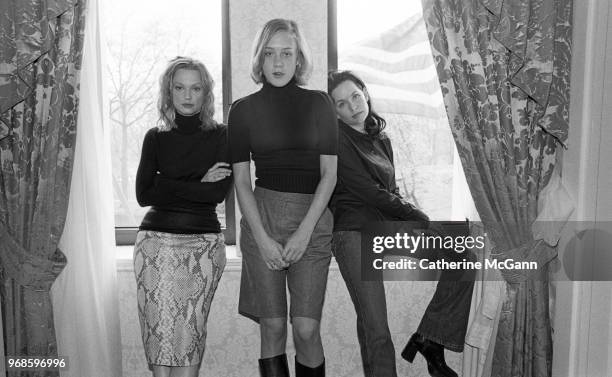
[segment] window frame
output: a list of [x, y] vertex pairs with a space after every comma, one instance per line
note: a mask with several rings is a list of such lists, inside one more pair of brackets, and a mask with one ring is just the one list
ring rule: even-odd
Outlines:
[[328, 72], [332, 71], [336, 71], [338, 68], [338, 44], [337, 40], [338, 36], [337, 29], [337, 0], [327, 0], [328, 10], [327, 35], [328, 39], [327, 48], [327, 53], [328, 59], [327, 66]]
[[[219, 0], [222, 2], [221, 7], [222, 49], [222, 96], [223, 122], [227, 125], [227, 118], [232, 99], [231, 60], [231, 46], [230, 35], [229, 12], [229, 0]], [[225, 198], [225, 228], [222, 229], [225, 239], [226, 245], [235, 245], [236, 241], [236, 211], [234, 189], [233, 184]], [[138, 227], [115, 227], [115, 237], [117, 246], [126, 246], [135, 244]]]

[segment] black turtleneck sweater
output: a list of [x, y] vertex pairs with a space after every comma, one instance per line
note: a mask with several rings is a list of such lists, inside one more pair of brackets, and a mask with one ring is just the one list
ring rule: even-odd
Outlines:
[[284, 87], [274, 87], [266, 82], [259, 91], [234, 102], [229, 113], [228, 127], [231, 162], [235, 163], [253, 160], [256, 168], [256, 186], [277, 191], [313, 194], [320, 180], [320, 155], [336, 155], [338, 134], [336, 114], [329, 96], [324, 92], [300, 88], [292, 81]]
[[204, 183], [199, 181], [216, 162], [228, 162], [226, 126], [221, 125], [206, 131], [200, 127], [199, 114], [191, 116], [183, 116], [177, 113], [175, 121], [176, 127], [168, 131], [160, 131], [157, 127], [149, 130], [145, 136], [139, 165], [136, 178], [136, 196], [140, 206], [151, 206], [141, 223], [140, 229], [182, 234], [219, 233], [220, 227], [215, 210], [217, 203], [223, 202], [231, 182], [230, 177], [218, 182]]

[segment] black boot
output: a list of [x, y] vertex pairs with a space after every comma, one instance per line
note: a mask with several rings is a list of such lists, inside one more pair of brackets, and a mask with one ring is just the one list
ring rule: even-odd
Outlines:
[[412, 364], [417, 351], [421, 353], [427, 361], [428, 371], [431, 377], [458, 377], [457, 373], [447, 366], [444, 357], [444, 349], [442, 345], [426, 339], [416, 333], [411, 336], [411, 337], [401, 354], [402, 358], [403, 358]]
[[289, 377], [288, 363], [286, 354], [282, 354], [269, 358], [259, 359], [259, 369], [261, 377]]
[[325, 377], [325, 360], [318, 366], [313, 368], [303, 365], [298, 362], [296, 356], [295, 361], [295, 373], [296, 371], [295, 377]]

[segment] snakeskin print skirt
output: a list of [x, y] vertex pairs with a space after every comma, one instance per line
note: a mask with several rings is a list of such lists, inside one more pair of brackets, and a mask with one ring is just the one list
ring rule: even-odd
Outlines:
[[214, 294], [226, 263], [224, 240], [223, 234], [174, 234], [152, 231], [138, 231], [134, 252], [134, 268], [137, 285], [138, 312], [146, 357], [149, 364], [169, 366], [187, 366], [200, 364], [205, 348], [207, 319]]

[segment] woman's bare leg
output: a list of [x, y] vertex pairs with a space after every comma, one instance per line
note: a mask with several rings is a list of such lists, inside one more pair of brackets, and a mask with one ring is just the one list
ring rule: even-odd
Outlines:
[[303, 317], [295, 317], [292, 319], [294, 342], [295, 342], [296, 356], [299, 363], [305, 366], [313, 368], [317, 367], [322, 364], [324, 360], [324, 356], [320, 333], [320, 322], [314, 319]]
[[276, 356], [285, 353], [287, 334], [287, 322], [286, 318], [260, 318], [261, 355], [262, 359]]

